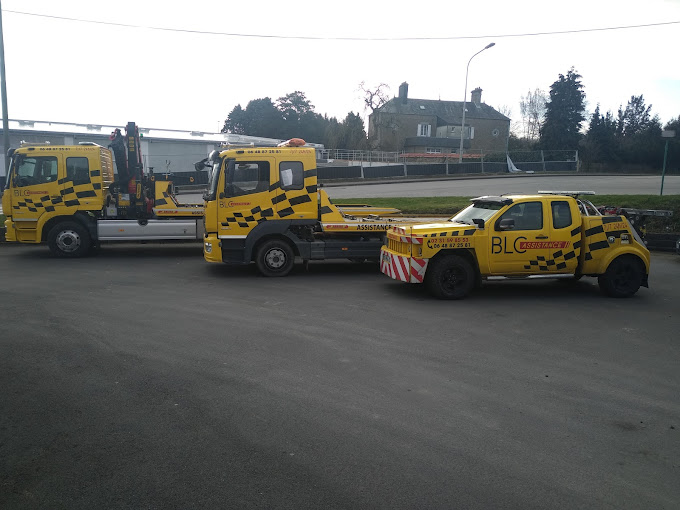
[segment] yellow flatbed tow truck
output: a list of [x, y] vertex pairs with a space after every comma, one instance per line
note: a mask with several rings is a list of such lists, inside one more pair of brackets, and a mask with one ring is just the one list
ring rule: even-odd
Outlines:
[[261, 274], [268, 276], [285, 276], [292, 270], [296, 256], [305, 262], [328, 259], [378, 260], [386, 231], [394, 226], [426, 221], [428, 219], [400, 216], [398, 210], [389, 208], [382, 210], [361, 205], [337, 206], [332, 203], [327, 193], [318, 186], [315, 154], [314, 149], [304, 147], [304, 140], [293, 139], [277, 147], [263, 148], [235, 148], [214, 152], [200, 164], [210, 169], [209, 187], [205, 195], [205, 224], [204, 257], [207, 262], [245, 265], [255, 262]]

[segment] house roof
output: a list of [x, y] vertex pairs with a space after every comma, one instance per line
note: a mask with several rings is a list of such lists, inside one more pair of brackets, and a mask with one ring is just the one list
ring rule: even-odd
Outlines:
[[[397, 97], [390, 100], [377, 110], [376, 112], [406, 115], [431, 115], [439, 117], [446, 124], [459, 124], [462, 119], [462, 115], [463, 101], [448, 101], [408, 98], [404, 104], [403, 99]], [[477, 104], [470, 102], [465, 102], [466, 118], [475, 119], [484, 119], [510, 121], [510, 119], [485, 103]]]

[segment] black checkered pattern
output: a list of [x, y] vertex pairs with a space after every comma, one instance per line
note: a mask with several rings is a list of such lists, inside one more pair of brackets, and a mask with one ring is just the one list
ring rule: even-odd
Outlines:
[[[57, 181], [58, 185], [63, 186], [59, 191], [59, 196], [42, 195], [39, 199], [33, 199], [25, 196], [24, 200], [18, 202], [13, 206], [13, 210], [20, 212], [26, 210], [33, 213], [38, 212], [39, 209], [43, 209], [47, 212], [55, 212], [55, 206], [62, 205], [69, 207], [72, 206], [80, 206], [80, 198], [88, 198], [101, 196], [102, 182], [91, 182], [83, 184], [75, 185], [72, 180], [64, 178]], [[101, 176], [101, 170], [90, 170], [90, 178]]]
[[474, 235], [477, 229], [467, 229], [462, 231], [456, 230], [458, 231], [447, 231], [438, 233], [426, 234], [423, 235], [423, 238], [442, 237], [450, 237], [467, 236]]
[[282, 190], [280, 182], [273, 183], [269, 189], [268, 196], [268, 200], [277, 210], [275, 211], [274, 207], [263, 209], [259, 206], [251, 209], [248, 213], [240, 212], [233, 212], [224, 219], [227, 220], [221, 224], [224, 226], [237, 225], [242, 228], [246, 228], [251, 229], [263, 221], [274, 219], [284, 219], [297, 213], [300, 205], [312, 202], [311, 195], [317, 192], [316, 177], [316, 169], [304, 171], [304, 185], [302, 190]]
[[539, 256], [529, 261], [529, 264], [523, 267], [527, 270], [533, 270], [538, 269], [539, 272], [561, 271], [566, 269], [569, 261], [580, 256], [582, 246], [581, 237], [581, 226], [575, 228], [570, 232], [571, 238], [570, 246], [567, 251], [559, 250], [552, 252], [549, 257]]

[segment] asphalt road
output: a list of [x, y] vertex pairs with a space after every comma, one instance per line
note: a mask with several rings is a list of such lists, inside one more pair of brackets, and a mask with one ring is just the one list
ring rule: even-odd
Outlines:
[[[579, 174], [566, 175], [527, 175], [480, 178], [466, 178], [434, 181], [428, 180], [398, 183], [360, 184], [356, 183], [344, 186], [333, 185], [325, 187], [331, 198], [412, 197], [447, 196], [473, 196], [518, 193], [535, 193], [540, 190], [563, 190], [594, 191], [598, 194], [630, 194], [635, 195], [644, 194], [659, 195], [661, 180], [660, 176], [611, 176]], [[664, 195], [680, 195], [680, 176], [666, 176], [664, 180]]]
[[674, 509], [680, 507], [680, 345], [680, 256], [654, 252], [650, 286], [629, 300], [603, 298], [593, 280], [489, 283], [464, 302], [442, 302], [429, 298], [422, 287], [391, 281], [370, 264], [316, 262], [284, 279], [259, 278], [252, 267], [210, 266], [202, 261], [200, 245], [106, 245], [98, 257], [78, 260], [50, 259], [45, 247], [0, 245], [3, 302], [0, 311], [0, 508], [136, 508], [399, 509], [428, 508]]

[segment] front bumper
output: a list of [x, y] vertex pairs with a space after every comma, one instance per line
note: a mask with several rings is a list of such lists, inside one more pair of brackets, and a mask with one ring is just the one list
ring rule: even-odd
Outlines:
[[5, 231], [4, 234], [5, 238], [4, 240], [8, 242], [17, 242], [16, 233], [13, 223], [11, 218], [6, 218], [4, 222]]
[[423, 283], [429, 259], [416, 258], [400, 254], [393, 251], [386, 247], [381, 248], [380, 266], [381, 272], [393, 279], [409, 283]]
[[203, 248], [204, 258], [207, 262], [214, 263], [223, 263], [222, 256], [221, 243], [219, 238], [215, 235], [206, 235], [203, 240]]

